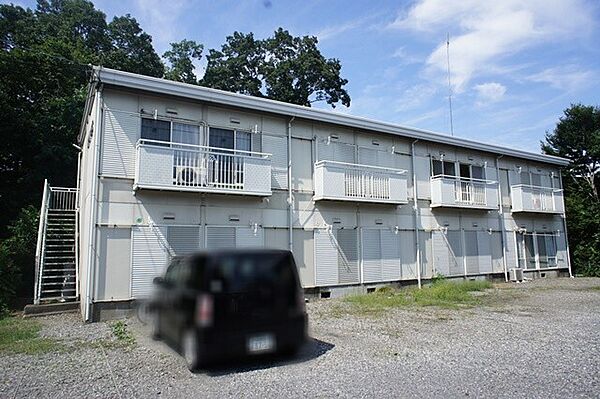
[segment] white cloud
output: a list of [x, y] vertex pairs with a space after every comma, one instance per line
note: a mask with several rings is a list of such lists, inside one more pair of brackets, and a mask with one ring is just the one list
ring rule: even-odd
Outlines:
[[377, 17], [379, 15], [375, 14], [373, 15], [369, 15], [356, 19], [336, 25], [329, 26], [321, 29], [314, 34], [318, 39], [320, 41], [324, 41], [332, 38], [344, 33], [355, 30], [364, 26], [370, 21]]
[[477, 103], [480, 105], [496, 102], [502, 99], [507, 90], [505, 86], [499, 83], [493, 82], [489, 82], [473, 86], [477, 93]]
[[[502, 58], [544, 42], [559, 40], [570, 40], [577, 36], [590, 32], [594, 22], [589, 5], [583, 0], [514, 0], [492, 1], [464, 0], [455, 2], [442, 0], [421, 0], [404, 14], [391, 23], [388, 27], [408, 30], [431, 36], [444, 37], [446, 32], [458, 32], [451, 35], [450, 46], [451, 81], [455, 92], [463, 91], [473, 76], [484, 73], [491, 68], [495, 67]], [[429, 56], [427, 60], [428, 71], [441, 82], [447, 67], [445, 39]]]
[[181, 24], [177, 22], [185, 10], [190, 4], [184, 0], [171, 0], [167, 1], [155, 0], [136, 0], [136, 6], [137, 10], [132, 14], [138, 18], [144, 30], [152, 35], [153, 42], [158, 53], [161, 54], [165, 51], [170, 48], [170, 43], [181, 39]]
[[598, 82], [598, 75], [592, 71], [580, 69], [575, 65], [568, 65], [566, 66], [559, 66], [545, 69], [538, 73], [528, 76], [527, 79], [533, 82], [540, 83], [546, 83], [555, 88], [565, 90], [572, 90], [577, 89], [589, 84]]
[[405, 65], [419, 63], [425, 60], [421, 57], [417, 56], [406, 51], [407, 50], [403, 47], [399, 47], [392, 55], [393, 58], [397, 58], [401, 64]]
[[408, 110], [417, 108], [432, 98], [437, 92], [436, 86], [425, 84], [416, 84], [404, 90], [396, 100], [394, 110], [397, 112], [407, 111]]

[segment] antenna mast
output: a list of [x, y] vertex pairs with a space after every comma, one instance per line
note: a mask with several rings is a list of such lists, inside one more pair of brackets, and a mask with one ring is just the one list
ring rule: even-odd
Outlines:
[[447, 33], [447, 67], [448, 89], [448, 100], [449, 104], [450, 122], [450, 127], [451, 135], [454, 136], [453, 125], [452, 99], [452, 91], [450, 73], [450, 68], [449, 45], [449, 33]]

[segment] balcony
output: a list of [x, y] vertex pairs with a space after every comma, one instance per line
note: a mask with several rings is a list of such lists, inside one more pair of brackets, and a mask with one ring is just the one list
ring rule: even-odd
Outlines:
[[442, 207], [471, 209], [490, 210], [498, 209], [498, 182], [494, 181], [478, 179], [462, 178], [453, 176], [437, 175], [430, 178], [431, 190], [431, 208], [444, 208]]
[[555, 214], [559, 214], [564, 213], [563, 190], [552, 188], [527, 185], [511, 185], [511, 190], [512, 212], [548, 213]]
[[271, 154], [164, 142], [149, 140], [139, 140], [136, 147], [136, 165], [134, 185], [134, 189], [149, 189], [196, 192], [208, 192], [230, 194], [265, 196], [271, 196]]
[[407, 190], [406, 171], [402, 170], [364, 165], [330, 161], [320, 161], [315, 164], [315, 193], [314, 200], [334, 200], [360, 202], [399, 204], [407, 204]]

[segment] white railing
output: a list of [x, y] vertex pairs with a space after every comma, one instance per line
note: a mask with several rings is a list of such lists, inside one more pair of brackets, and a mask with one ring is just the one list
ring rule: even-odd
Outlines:
[[44, 260], [45, 236], [48, 204], [50, 197], [50, 188], [46, 179], [45, 178], [42, 201], [39, 216], [38, 231], [35, 260], [35, 272], [34, 303], [39, 305], [41, 286], [41, 273]]
[[551, 213], [564, 213], [563, 190], [561, 189], [519, 184], [511, 186], [511, 190], [512, 212], [528, 212]]
[[186, 191], [236, 193], [254, 195], [271, 195], [271, 154], [262, 153], [156, 141], [150, 140], [140, 140], [137, 145], [137, 152], [135, 182], [136, 188], [150, 188]]
[[76, 188], [54, 187], [49, 187], [50, 197], [49, 195], [48, 209], [52, 210], [56, 210], [75, 211], [77, 207], [77, 194], [78, 190]]
[[430, 178], [431, 190], [431, 207], [456, 207], [486, 209], [493, 209], [498, 207], [498, 182], [489, 180], [455, 177], [457, 176], [437, 175]]
[[407, 192], [406, 171], [404, 170], [323, 160], [315, 163], [315, 201], [324, 199], [389, 203], [407, 203]]

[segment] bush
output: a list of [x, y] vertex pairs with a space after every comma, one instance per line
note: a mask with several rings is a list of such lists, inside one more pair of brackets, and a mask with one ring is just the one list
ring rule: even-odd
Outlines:
[[14, 305], [14, 301], [17, 295], [24, 295], [24, 290], [32, 287], [26, 287], [33, 279], [27, 277], [31, 277], [33, 273], [35, 261], [35, 251], [37, 238], [38, 218], [38, 210], [32, 206], [28, 206], [22, 209], [17, 219], [8, 227], [9, 233], [9, 237], [0, 242], [0, 312], [2, 316], [5, 316], [9, 308]]

